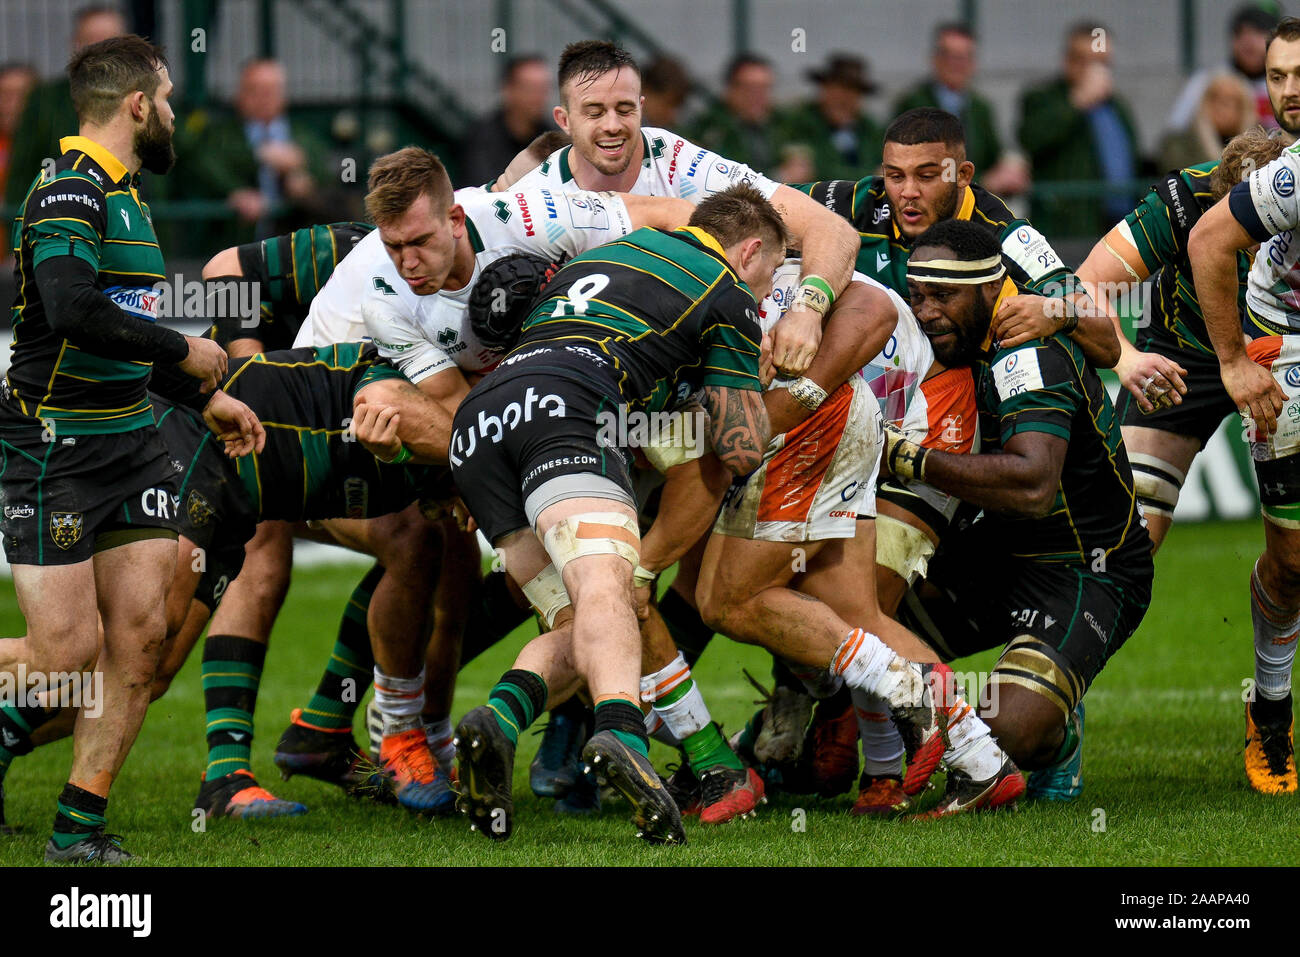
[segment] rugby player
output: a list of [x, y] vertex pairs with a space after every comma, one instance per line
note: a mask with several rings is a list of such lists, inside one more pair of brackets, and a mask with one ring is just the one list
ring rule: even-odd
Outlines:
[[1270, 36], [1266, 47], [1265, 62], [1266, 85], [1274, 118], [1288, 137], [1293, 141], [1300, 133], [1300, 18], [1286, 17], [1279, 21]]
[[669, 130], [641, 126], [642, 102], [640, 69], [627, 51], [605, 41], [587, 40], [567, 45], [558, 61], [557, 84], [561, 101], [552, 111], [557, 125], [572, 138], [572, 145], [559, 150], [515, 185], [521, 189], [545, 187], [558, 191], [609, 190], [630, 194], [679, 197], [696, 203], [731, 185], [745, 183], [759, 190], [780, 212], [793, 246], [801, 250], [805, 271], [796, 299], [783, 322], [773, 330], [773, 357], [777, 368], [792, 375], [801, 375], [813, 358], [829, 302], [848, 284], [856, 238], [841, 220], [793, 190], [744, 165], [693, 144]]
[[[1134, 632], [1148, 606], [1153, 572], [1150, 539], [1145, 530], [1116, 414], [1100, 380], [1078, 344], [1061, 333], [1010, 348], [995, 341], [1001, 304], [1016, 294], [995, 238], [976, 224], [948, 219], [917, 238], [907, 265], [912, 307], [939, 360], [949, 366], [971, 365], [975, 371], [982, 447], [978, 454], [956, 454], [923, 448], [895, 429], [887, 429], [886, 464], [898, 480], [921, 480], [983, 509], [983, 516], [961, 532], [950, 532], [916, 592], [923, 602], [929, 638], [959, 656], [990, 646], [1006, 646], [981, 697], [981, 712], [1000, 745], [1020, 767], [1065, 772], [1076, 758], [1079, 742], [1076, 706], [1104, 664]], [[943, 810], [962, 803], [971, 783], [954, 771]]]
[[[446, 472], [420, 463], [446, 463], [446, 450], [437, 437], [448, 431], [439, 409], [406, 381], [366, 343], [348, 343], [325, 348], [273, 352], [234, 360], [222, 386], [226, 394], [243, 400], [267, 422], [265, 446], [237, 462], [222, 454], [185, 394], [151, 395], [154, 419], [181, 478], [176, 516], [180, 529], [176, 568], [166, 595], [167, 632], [149, 700], [156, 700], [166, 692], [244, 561], [244, 546], [259, 521], [271, 518], [291, 522], [350, 516], [355, 518], [401, 511], [416, 501], [445, 495]], [[258, 785], [250, 766], [254, 706], [266, 645], [214, 633], [205, 642], [202, 673], [209, 758], [195, 807], [214, 817], [266, 817], [306, 813], [303, 804], [279, 800]], [[70, 713], [43, 726], [31, 740], [40, 745], [71, 731]], [[405, 454], [409, 465], [386, 465], [367, 449], [388, 435], [385, 460]], [[354, 783], [364, 778], [354, 767]]]
[[[547, 286], [509, 356], [475, 388], [457, 411], [450, 451], [453, 473], [467, 506], [511, 575], [553, 629], [528, 644], [491, 692], [488, 703], [467, 713], [455, 730], [465, 809], [474, 828], [494, 839], [509, 838], [512, 828], [512, 771], [517, 738], [548, 705], [562, 701], [584, 684], [595, 705], [595, 730], [582, 755], [601, 783], [609, 782], [631, 802], [639, 834], [652, 842], [684, 842], [679, 810], [650, 764], [639, 696], [642, 650], [633, 587], [641, 546], [626, 436], [602, 434], [601, 411], [643, 416], [668, 409], [701, 387], [714, 450], [729, 470], [742, 475], [758, 465], [768, 432], [758, 387], [760, 341], [755, 310], [784, 254], [786, 234], [778, 213], [758, 191], [740, 185], [698, 205], [687, 228], [670, 231], [644, 229], [571, 261]], [[571, 603], [572, 617], [556, 628], [555, 610]]]
[[[587, 193], [560, 194], [545, 190], [516, 190], [504, 196], [475, 188], [454, 191], [440, 161], [430, 152], [409, 147], [377, 160], [370, 170], [367, 216], [378, 225], [339, 266], [314, 301], [297, 341], [320, 344], [366, 337], [450, 417], [468, 390], [467, 375], [475, 376], [494, 366], [501, 354], [477, 338], [466, 310], [475, 282], [485, 266], [510, 253], [528, 253], [557, 262], [643, 225], [677, 226], [686, 221], [690, 205], [674, 199]], [[450, 705], [460, 651], [457, 628], [439, 629], [430, 641], [425, 673], [439, 684], [421, 705], [434, 728], [431, 735], [446, 744], [440, 760], [430, 762], [431, 774], [441, 773], [450, 759]], [[342, 736], [299, 715], [294, 720], [297, 752], [326, 754]], [[417, 669], [411, 675], [382, 675], [376, 665], [375, 682], [400, 693], [403, 707], [415, 705], [418, 716], [424, 682]], [[466, 557], [459, 563], [476, 581], [478, 563], [475, 539], [467, 535], [459, 540]], [[386, 518], [367, 524], [365, 534], [384, 539]], [[467, 584], [449, 595], [463, 607], [473, 593]], [[326, 527], [338, 533], [343, 523], [329, 522]], [[408, 732], [385, 731], [386, 737]], [[279, 764], [289, 771], [287, 758]]]
[[[1076, 274], [1093, 288], [1110, 292], [1128, 289], [1130, 301], [1141, 283], [1157, 272], [1150, 309], [1138, 326], [1135, 345], [1121, 335], [1121, 358], [1116, 367], [1122, 381], [1141, 380], [1146, 383], [1140, 400], [1127, 391], [1118, 399], [1123, 435], [1154, 550], [1159, 548], [1171, 524], [1182, 485], [1192, 462], [1227, 416], [1236, 410], [1219, 377], [1219, 365], [1203, 321], [1187, 252], [1187, 237], [1203, 213], [1221, 199], [1249, 171], [1266, 165], [1282, 153], [1284, 143], [1257, 127], [1234, 138], [1225, 147], [1222, 159], [1167, 173], [1132, 212], [1096, 244]], [[1237, 253], [1238, 310], [1245, 306], [1246, 279], [1252, 262], [1246, 250]]]
[[[848, 281], [857, 240], [843, 220], [791, 189], [742, 164], [695, 145], [670, 130], [642, 126], [641, 78], [638, 66], [626, 51], [608, 42], [590, 40], [568, 45], [560, 56], [557, 80], [562, 102], [554, 108], [555, 123], [572, 137], [572, 145], [554, 152], [540, 167], [520, 180], [519, 187], [545, 186], [558, 191], [578, 189], [616, 190], [636, 194], [674, 196], [697, 202], [734, 183], [748, 183], [763, 193], [781, 213], [793, 245], [801, 250], [804, 271], [784, 319], [772, 330], [775, 366], [796, 376], [803, 371], [815, 354], [826, 310]], [[576, 701], [552, 715], [530, 777], [537, 794], [555, 793], [575, 765], [581, 743], [582, 706]], [[674, 637], [685, 637], [682, 627], [676, 629]], [[551, 767], [544, 764], [549, 755], [555, 756]]]
[[[164, 265], [146, 204], [139, 198], [139, 170], [164, 174], [174, 161], [169, 70], [162, 50], [135, 35], [91, 44], [74, 56], [67, 69], [81, 132], [63, 139], [53, 174], [43, 171], [28, 190], [12, 233], [20, 291], [14, 307], [13, 361], [0, 391], [0, 440], [5, 448], [0, 483], [5, 505], [0, 525], [20, 607], [29, 625], [26, 637], [0, 640], [0, 669], [46, 673], [82, 671], [100, 652], [103, 714], [90, 716], [81, 701], [70, 780], [61, 793], [45, 860], [121, 863], [131, 857], [104, 828], [109, 791], [139, 730], [165, 627], [163, 599], [175, 562], [177, 472], [153, 422], [147, 390], [153, 364], [158, 380], [194, 377], [206, 391], [218, 386], [227, 361], [217, 344], [181, 335], [154, 323], [152, 284], [165, 279]], [[209, 422], [248, 411], [219, 391], [204, 410]], [[5, 742], [21, 742], [30, 726], [15, 708], [5, 707]], [[252, 445], [255, 423], [246, 418], [235, 426], [245, 449]]]
[[[1250, 588], [1255, 651], [1254, 700], [1247, 702], [1245, 764], [1250, 786], [1264, 793], [1291, 793], [1297, 789], [1293, 736], [1291, 673], [1300, 621], [1300, 462], [1300, 367], [1296, 360], [1295, 290], [1300, 287], [1294, 231], [1300, 224], [1300, 208], [1296, 201], [1296, 179], [1300, 169], [1300, 149], [1291, 145], [1274, 161], [1254, 171], [1201, 216], [1188, 239], [1187, 251], [1206, 328], [1216, 355], [1225, 392], [1243, 417], [1260, 490], [1266, 544], [1251, 573]], [[1238, 312], [1238, 252], [1261, 243], [1248, 276], [1244, 315]]]
[[[910, 725], [911, 767], [892, 810], [905, 810], [908, 796], [920, 792], [944, 747], [928, 758], [921, 753], [930, 729], [909, 713], [908, 699], [890, 701], [889, 683], [873, 670], [889, 660], [894, 670], [907, 661], [933, 665], [938, 655], [879, 610], [870, 569], [875, 567], [874, 491], [881, 450], [881, 416], [874, 388], [885, 383], [876, 362], [891, 363], [882, 353], [909, 311], [896, 294], [864, 276], [852, 283], [834, 306], [818, 354], [805, 377], [774, 380], [764, 398], [775, 435], [759, 470], [731, 485], [702, 558], [696, 597], [705, 623], [734, 639], [759, 644], [791, 663], [791, 670], [818, 698], [829, 699], [842, 684], [880, 695]], [[958, 695], [936, 699], [951, 747], [950, 765], [967, 775], [971, 792], [955, 810], [1009, 805], [1025, 790], [1022, 776], [991, 739], [988, 729]], [[761, 316], [764, 327], [779, 321], [779, 304], [768, 301]]]
[[[1009, 275], [1029, 292], [1046, 293], [1056, 301], [1029, 295], [1008, 297], [999, 314], [997, 337], [1007, 345], [1018, 345], [1061, 329], [1080, 345], [1096, 367], [1111, 367], [1119, 356], [1119, 344], [1105, 312], [1096, 309], [1045, 237], [1010, 211], [1002, 200], [975, 182], [976, 170], [966, 157], [964, 128], [959, 118], [936, 108], [919, 108], [902, 113], [886, 128], [881, 175], [856, 181], [825, 181], [796, 187], [853, 222], [860, 236], [857, 271], [877, 280], [907, 299], [906, 262], [913, 243], [931, 225], [951, 218], [978, 224], [997, 240]], [[878, 488], [877, 589], [882, 610], [893, 616], [910, 585], [924, 575], [927, 562], [956, 518], [960, 501], [923, 483], [902, 484], [884, 476]], [[949, 451], [968, 451], [978, 440], [970, 372], [936, 362], [924, 375], [914, 400], [928, 410], [929, 427], [923, 446]], [[861, 813], [886, 812], [898, 797], [898, 762], [903, 749], [881, 702], [854, 691], [864, 764], [857, 809]], [[822, 780], [842, 779], [853, 761], [843, 744], [849, 735], [842, 718], [825, 727], [823, 717], [837, 714], [830, 701], [819, 704], [808, 735], [821, 735], [831, 746], [818, 749], [812, 762]], [[1029, 796], [1041, 797], [1052, 784], [1040, 775], [1030, 775]], [[787, 707], [800, 701], [786, 693]]]

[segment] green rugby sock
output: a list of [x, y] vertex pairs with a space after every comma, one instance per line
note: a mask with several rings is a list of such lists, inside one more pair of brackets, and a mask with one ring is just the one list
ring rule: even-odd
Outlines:
[[544, 679], [535, 673], [518, 669], [513, 669], [504, 674], [498, 683], [492, 688], [487, 705], [492, 711], [500, 727], [512, 744], [517, 744], [519, 736], [545, 707], [548, 693]]
[[68, 783], [60, 794], [51, 840], [61, 850], [104, 828], [106, 821], [107, 799]]
[[[705, 770], [719, 765], [736, 770], [742, 769], [744, 764], [728, 745], [714, 722], [710, 722], [707, 726], [692, 734], [681, 742], [692, 770], [698, 775]], [[684, 698], [694, 687], [693, 677], [687, 679], [657, 699], [654, 704], [656, 709], [663, 709]]]
[[253, 713], [267, 646], [243, 637], [224, 635], [209, 635], [205, 642], [201, 671], [206, 713], [206, 734], [209, 751], [205, 777], [208, 781], [242, 770], [251, 771], [251, 745], [253, 737]]
[[648, 740], [644, 728], [644, 720], [639, 707], [630, 699], [610, 698], [598, 703], [595, 708], [595, 718], [594, 733], [610, 731], [629, 748], [648, 758]]
[[374, 663], [367, 623], [368, 608], [375, 588], [386, 571], [377, 563], [354, 589], [340, 621], [337, 637], [327, 667], [311, 700], [302, 713], [302, 721], [316, 727], [334, 730], [350, 730], [360, 701], [371, 681]]

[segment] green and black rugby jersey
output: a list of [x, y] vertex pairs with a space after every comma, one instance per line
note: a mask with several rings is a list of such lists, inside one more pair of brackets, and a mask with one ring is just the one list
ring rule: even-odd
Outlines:
[[164, 278], [164, 263], [146, 204], [139, 198], [139, 174], [133, 176], [107, 149], [81, 136], [60, 139], [61, 154], [51, 174], [44, 169], [28, 190], [11, 232], [18, 290], [12, 309], [13, 332], [12, 361], [7, 374], [9, 425], [29, 425], [52, 419], [59, 435], [116, 433], [154, 424], [147, 391], [152, 363], [103, 358], [81, 350], [51, 329], [35, 280], [35, 267], [51, 258], [72, 255], [91, 265], [97, 272], [97, 287], [127, 314], [155, 322], [160, 297], [153, 287]]
[[[984, 519], [995, 524], [1012, 555], [1038, 561], [1081, 565], [1090, 572], [1142, 576], [1150, 569], [1150, 542], [1134, 491], [1134, 481], [1120, 431], [1120, 420], [1103, 384], [1078, 345], [1064, 335], [1058, 334], [1010, 349], [993, 350], [990, 344], [972, 366], [976, 384], [981, 436], [986, 448], [1003, 448], [1017, 433], [1042, 432], [1068, 441], [1064, 465], [1050, 514], [1044, 518], [1023, 518], [989, 512]], [[1017, 292], [1013, 283], [1007, 282], [999, 299]]]
[[556, 274], [523, 326], [519, 344], [503, 364], [541, 346], [570, 346], [593, 349], [612, 359], [618, 396], [632, 408], [651, 412], [669, 409], [702, 385], [759, 390], [758, 366], [761, 336], [753, 294], [731, 269], [716, 241], [702, 230], [687, 227], [672, 231], [644, 228], [576, 257]]
[[[836, 180], [791, 185], [851, 222], [859, 232], [861, 246], [856, 265], [858, 271], [882, 283], [907, 299], [906, 266], [913, 242], [898, 230], [892, 216], [883, 176], [871, 176], [858, 181]], [[998, 241], [1010, 278], [1030, 291], [1046, 295], [1064, 294], [1073, 282], [1070, 271], [1045, 238], [1025, 220], [1014, 215], [1000, 198], [977, 184], [971, 184], [962, 194], [952, 218], [971, 221], [986, 227]]]
[[223, 390], [246, 403], [259, 417], [268, 435], [263, 451], [233, 460], [250, 502], [261, 517], [293, 521], [345, 517], [363, 517], [393, 511], [417, 500], [443, 468], [432, 466], [400, 466], [383, 464], [347, 434], [355, 393], [370, 382], [403, 376], [368, 343], [357, 342], [270, 352], [232, 361]]
[[[1167, 173], [1119, 226], [1121, 233], [1133, 243], [1149, 273], [1157, 273], [1150, 305], [1152, 314], [1144, 317], [1146, 321], [1163, 327], [1185, 347], [1214, 356], [1196, 293], [1186, 249], [1190, 232], [1203, 213], [1215, 203], [1210, 181], [1218, 165], [1217, 160]], [[1248, 278], [1252, 260], [1243, 250], [1237, 253], [1238, 277], [1238, 312], [1244, 311]]]
[[257, 338], [265, 351], [291, 348], [312, 301], [332, 275], [339, 262], [351, 252], [359, 240], [375, 228], [372, 224], [348, 221], [304, 227], [288, 233], [239, 246], [238, 253], [243, 279], [259, 284], [259, 322], [251, 326], [239, 321], [230, 324], [218, 323], [209, 331], [209, 336], [225, 344], [235, 338]]

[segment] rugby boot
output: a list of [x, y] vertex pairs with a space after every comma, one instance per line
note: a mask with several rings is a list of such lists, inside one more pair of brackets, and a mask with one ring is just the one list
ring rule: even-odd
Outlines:
[[529, 783], [534, 794], [540, 797], [563, 798], [576, 786], [582, 774], [581, 750], [588, 736], [587, 722], [563, 711], [552, 711], [542, 735], [542, 740], [529, 769]]
[[565, 796], [557, 800], [554, 805], [555, 813], [570, 815], [587, 815], [599, 812], [601, 808], [601, 798], [600, 789], [592, 775], [584, 773], [581, 770], [574, 785]]
[[756, 762], [777, 764], [797, 761], [802, 752], [805, 734], [815, 701], [811, 696], [791, 688], [779, 686], [770, 691], [745, 670], [744, 675], [763, 697], [757, 702], [764, 705], [760, 717], [756, 716], [750, 723], [758, 732], [752, 745]]
[[890, 816], [907, 810], [910, 804], [910, 800], [903, 789], [901, 777], [887, 776], [874, 777], [864, 773], [859, 780], [859, 794], [849, 813], [859, 816]]
[[44, 853], [44, 862], [49, 863], [89, 863], [111, 865], [123, 864], [131, 860], [133, 856], [120, 847], [122, 836], [106, 833], [101, 829], [64, 848], [58, 847], [52, 839], [47, 843]]
[[810, 754], [813, 777], [819, 796], [829, 798], [848, 792], [858, 778], [859, 767], [857, 718], [847, 688], [838, 693], [816, 703], [804, 750]]
[[1025, 800], [1073, 801], [1082, 793], [1082, 749], [1085, 709], [1081, 700], [1070, 716], [1075, 728], [1078, 743], [1072, 754], [1058, 765], [1033, 771], [1028, 776]]
[[737, 817], [753, 817], [758, 804], [766, 802], [765, 791], [762, 779], [753, 768], [731, 769], [721, 765], [702, 771], [700, 778], [701, 795], [699, 799], [699, 813], [702, 824], [720, 824]]
[[881, 693], [890, 707], [891, 717], [903, 740], [907, 765], [903, 780], [903, 791], [911, 797], [924, 790], [941, 762], [948, 745], [946, 730], [946, 708], [936, 707], [932, 691], [937, 687], [952, 686], [951, 670], [944, 664], [919, 664], [899, 658], [892, 668], [894, 678]]
[[954, 768], [949, 770], [945, 792], [939, 804], [931, 810], [915, 815], [914, 819], [936, 819], [972, 811], [1003, 809], [1015, 810], [1016, 801], [1025, 791], [1025, 779], [1008, 756], [1004, 761], [998, 772], [986, 780], [975, 781], [965, 772]]
[[[1254, 790], [1267, 794], [1291, 793], [1297, 791], [1297, 773], [1294, 752], [1292, 700], [1290, 694], [1280, 702], [1253, 702], [1246, 705], [1245, 769], [1249, 783]], [[1276, 716], [1265, 716], [1266, 711], [1276, 712]]]
[[279, 799], [259, 785], [250, 770], [242, 769], [209, 781], [203, 776], [194, 807], [204, 812], [209, 818], [226, 817], [238, 819], [253, 819], [303, 815], [307, 813], [307, 807], [300, 803]]
[[469, 817], [471, 828], [494, 840], [504, 840], [510, 837], [513, 824], [512, 782], [515, 747], [502, 730], [493, 711], [486, 706], [480, 706], [467, 713], [457, 726], [454, 742], [457, 751], [460, 789], [456, 807]]
[[316, 727], [302, 720], [302, 709], [294, 709], [291, 714], [291, 723], [281, 735], [273, 755], [273, 761], [285, 781], [298, 774], [338, 786], [350, 795], [378, 796], [388, 792], [375, 768], [360, 754], [350, 729], [335, 730]]
[[455, 810], [456, 796], [447, 773], [433, 756], [422, 727], [415, 727], [399, 733], [385, 736], [382, 741], [380, 754], [384, 773], [389, 776], [393, 792], [398, 804], [410, 811], [438, 815], [451, 813]]
[[582, 752], [585, 768], [591, 770], [600, 786], [611, 786], [621, 794], [633, 808], [637, 835], [652, 844], [686, 844], [686, 838], [678, 808], [648, 759], [627, 745], [611, 730], [596, 733], [585, 745]]
[[671, 773], [664, 783], [683, 817], [700, 814], [702, 792], [700, 782], [684, 757], [682, 762], [676, 766], [668, 765]]

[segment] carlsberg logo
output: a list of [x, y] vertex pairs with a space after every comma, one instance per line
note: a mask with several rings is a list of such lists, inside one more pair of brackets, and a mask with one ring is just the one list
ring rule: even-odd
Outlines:
[[51, 899], [50, 926], [54, 928], [130, 928], [134, 937], [148, 937], [151, 932], [151, 894], [82, 894], [75, 885], [68, 894], [56, 894]]

